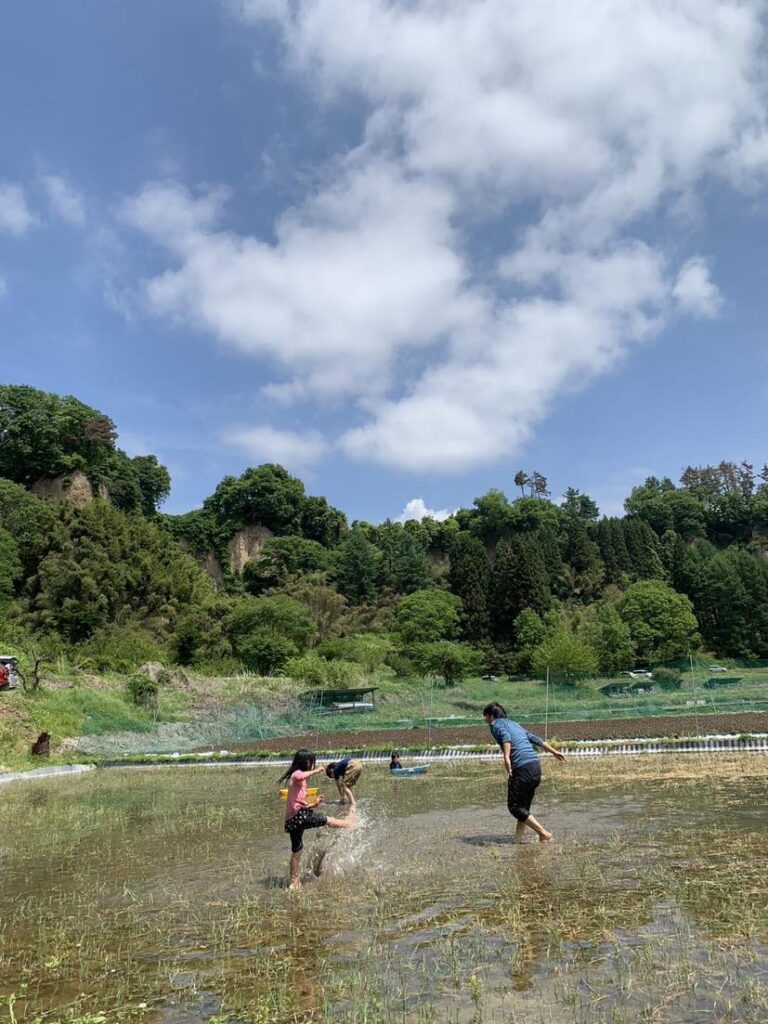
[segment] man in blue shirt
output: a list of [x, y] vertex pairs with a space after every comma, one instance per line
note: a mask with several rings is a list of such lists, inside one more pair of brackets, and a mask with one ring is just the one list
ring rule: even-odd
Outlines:
[[526, 730], [516, 722], [509, 719], [504, 708], [499, 703], [491, 703], [483, 710], [484, 717], [501, 749], [508, 780], [507, 802], [509, 811], [517, 821], [515, 837], [517, 843], [521, 842], [527, 826], [536, 832], [541, 842], [552, 842], [553, 836], [530, 814], [530, 807], [537, 788], [541, 780], [541, 770], [538, 756], [533, 748], [536, 746], [551, 754], [559, 761], [566, 761], [565, 756], [542, 739]]

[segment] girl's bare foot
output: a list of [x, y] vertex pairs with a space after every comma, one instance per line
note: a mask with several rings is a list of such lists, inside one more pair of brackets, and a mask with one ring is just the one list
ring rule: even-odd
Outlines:
[[288, 890], [290, 892], [296, 892], [300, 891], [302, 887], [302, 883], [298, 880], [294, 880], [289, 883]]
[[547, 833], [539, 836], [539, 841], [543, 843], [549, 843], [554, 841], [554, 837], [551, 833]]

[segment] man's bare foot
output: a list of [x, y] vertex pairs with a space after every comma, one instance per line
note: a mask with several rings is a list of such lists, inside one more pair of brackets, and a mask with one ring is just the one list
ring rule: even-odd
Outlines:
[[300, 880], [294, 879], [296, 880], [291, 881], [288, 887], [288, 892], [297, 892], [301, 890], [302, 884]]
[[547, 833], [544, 835], [540, 835], [539, 841], [543, 843], [550, 843], [554, 841], [554, 837], [551, 833]]

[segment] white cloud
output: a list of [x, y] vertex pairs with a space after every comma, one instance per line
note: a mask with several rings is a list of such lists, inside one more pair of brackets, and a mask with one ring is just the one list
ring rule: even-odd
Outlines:
[[413, 520], [419, 521], [425, 518], [431, 518], [437, 521], [445, 521], [452, 514], [448, 509], [438, 510], [430, 509], [426, 504], [422, 498], [413, 498], [407, 502], [402, 512], [395, 521], [402, 523]]
[[153, 312], [181, 318], [213, 333], [244, 352], [269, 355], [299, 377], [302, 387], [321, 394], [383, 390], [388, 385], [391, 360], [398, 350], [432, 345], [472, 315], [471, 299], [461, 291], [466, 271], [456, 250], [450, 220], [452, 195], [438, 184], [411, 182], [386, 160], [351, 162], [340, 179], [279, 221], [275, 245], [216, 228], [222, 209], [222, 194], [215, 192], [195, 196], [176, 184], [151, 184], [123, 206], [123, 219], [153, 237], [178, 259], [180, 266], [146, 283], [145, 300]]
[[86, 217], [84, 205], [81, 195], [67, 182], [62, 177], [51, 175], [41, 175], [40, 180], [41, 185], [46, 194], [50, 206], [55, 215], [76, 226], [83, 226], [86, 221]]
[[233, 430], [224, 435], [223, 441], [244, 451], [257, 463], [274, 462], [293, 468], [305, 468], [318, 460], [326, 453], [328, 446], [324, 438], [318, 433], [313, 431], [302, 434], [296, 432], [280, 430], [266, 425], [244, 429]]
[[[514, 454], [564, 392], [583, 386], [660, 332], [676, 314], [716, 315], [722, 299], [701, 257], [671, 259], [652, 236], [653, 216], [683, 207], [694, 211], [705, 184], [763, 188], [768, 157], [762, 4], [754, 0], [682, 0], [665, 6], [652, 0], [555, 0], [548, 4], [511, 4], [505, 0], [241, 0], [241, 14], [252, 22], [270, 21], [280, 27], [288, 68], [328, 101], [352, 93], [368, 103], [369, 118], [359, 148], [328, 166], [327, 183], [277, 220], [273, 243], [224, 229], [224, 192], [193, 193], [177, 183], [151, 183], [123, 207], [123, 218], [168, 251], [169, 268], [143, 285], [144, 302], [154, 314], [182, 319], [245, 352], [270, 359], [282, 372], [267, 392], [286, 401], [353, 397], [361, 422], [338, 440], [347, 454], [407, 469], [451, 471]], [[471, 233], [494, 221], [495, 266], [475, 262]], [[499, 228], [511, 209], [519, 230], [505, 239]]]
[[692, 315], [708, 318], [716, 316], [722, 307], [722, 296], [716, 285], [712, 282], [708, 265], [701, 257], [693, 257], [684, 264], [679, 273], [673, 289], [673, 295], [681, 310]]
[[18, 184], [0, 181], [0, 231], [13, 235], [21, 235], [35, 225], [36, 219], [27, 205], [24, 189]]

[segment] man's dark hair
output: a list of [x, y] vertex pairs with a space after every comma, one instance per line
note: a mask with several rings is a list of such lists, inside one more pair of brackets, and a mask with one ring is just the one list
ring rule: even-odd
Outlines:
[[507, 718], [508, 716], [506, 711], [497, 701], [489, 704], [484, 708], [483, 713], [484, 717], [490, 715], [495, 720], [501, 718]]

